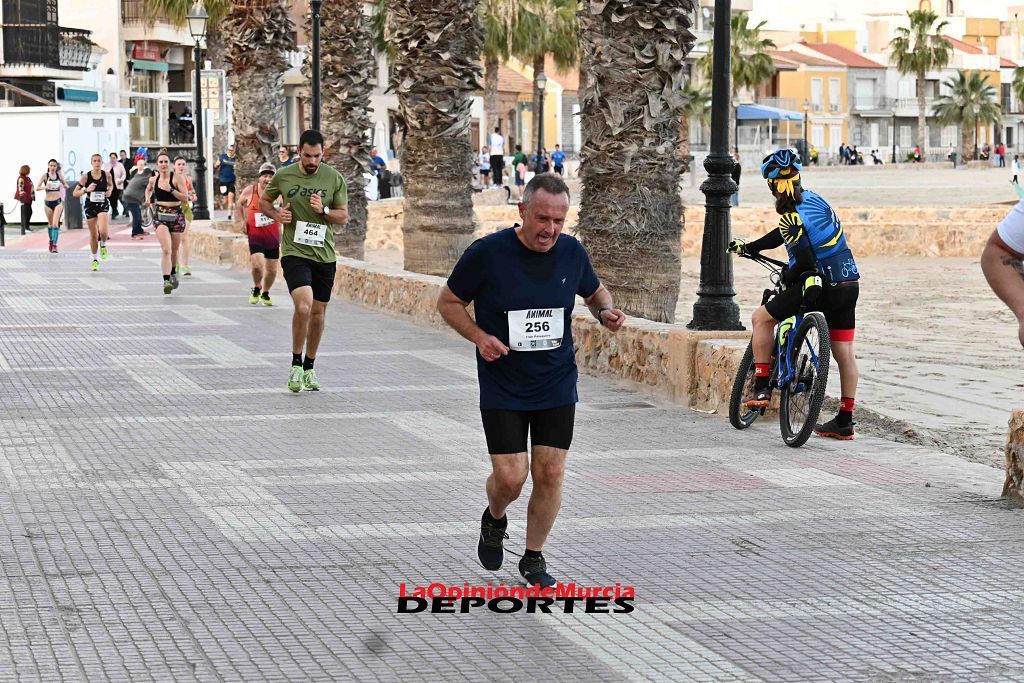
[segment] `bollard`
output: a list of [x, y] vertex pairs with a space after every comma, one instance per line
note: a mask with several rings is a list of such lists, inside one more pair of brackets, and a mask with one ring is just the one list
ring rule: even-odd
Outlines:
[[1006, 460], [1006, 477], [1002, 495], [1020, 502], [1024, 502], [1024, 411], [1016, 410], [1012, 413], [1009, 423], [1009, 431], [1005, 450]]
[[2, 202], [0, 202], [0, 247], [4, 247], [5, 245], [6, 220], [4, 210], [4, 206]]

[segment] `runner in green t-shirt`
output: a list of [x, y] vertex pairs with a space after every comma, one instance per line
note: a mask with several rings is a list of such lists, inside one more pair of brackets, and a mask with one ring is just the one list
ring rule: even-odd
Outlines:
[[[326, 308], [332, 292], [336, 269], [336, 259], [332, 225], [342, 225], [348, 222], [347, 189], [344, 179], [338, 171], [322, 163], [324, 138], [317, 130], [306, 130], [300, 138], [298, 163], [278, 169], [260, 199], [260, 211], [283, 225], [281, 267], [295, 306], [292, 325], [292, 361], [288, 387], [292, 392], [320, 390], [314, 367], [314, 362], [324, 328]], [[283, 207], [273, 206], [279, 196], [283, 201]]]

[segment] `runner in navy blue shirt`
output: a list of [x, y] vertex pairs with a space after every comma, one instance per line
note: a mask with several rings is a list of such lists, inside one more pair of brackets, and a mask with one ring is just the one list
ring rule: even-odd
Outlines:
[[551, 156], [555, 173], [559, 175], [564, 175], [564, 166], [565, 154], [561, 149], [560, 145], [556, 144], [556, 148], [554, 153]]
[[[541, 552], [560, 507], [566, 455], [572, 441], [578, 377], [571, 331], [571, 317], [577, 295], [582, 298], [600, 323], [615, 333], [627, 316], [613, 307], [612, 298], [595, 274], [587, 252], [575, 238], [561, 234], [570, 203], [568, 188], [558, 175], [540, 174], [528, 184], [519, 210], [523, 223], [475, 241], [460, 258], [439, 298], [438, 308], [447, 323], [476, 346], [482, 420], [494, 471], [486, 483], [489, 504], [482, 516], [478, 555], [483, 566], [494, 571], [502, 566], [507, 506], [517, 499], [531, 471], [526, 439], [530, 437], [533, 459], [533, 491], [528, 512], [526, 551], [518, 569], [528, 584], [554, 585]], [[465, 308], [474, 302], [475, 322]]]

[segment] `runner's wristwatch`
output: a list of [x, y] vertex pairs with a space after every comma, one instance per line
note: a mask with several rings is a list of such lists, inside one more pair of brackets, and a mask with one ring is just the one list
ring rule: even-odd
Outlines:
[[605, 311], [609, 311], [613, 310], [609, 307], [601, 307], [595, 316], [600, 325], [604, 326], [604, 322], [601, 314]]

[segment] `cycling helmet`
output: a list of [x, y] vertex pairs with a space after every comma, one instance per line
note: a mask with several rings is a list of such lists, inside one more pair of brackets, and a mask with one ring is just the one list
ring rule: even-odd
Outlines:
[[771, 153], [763, 159], [761, 170], [763, 178], [771, 180], [786, 178], [798, 174], [802, 167], [799, 159], [799, 155], [793, 149], [781, 149]]

